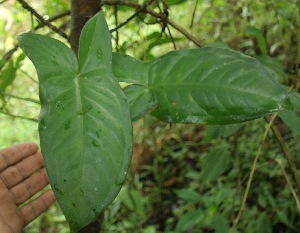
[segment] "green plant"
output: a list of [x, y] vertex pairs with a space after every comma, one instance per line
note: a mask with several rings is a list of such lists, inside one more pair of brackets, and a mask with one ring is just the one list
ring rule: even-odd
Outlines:
[[[82, 32], [77, 62], [76, 57], [71, 50], [61, 42], [44, 36], [32, 34], [24, 34], [18, 37], [20, 46], [36, 67], [40, 83], [40, 98], [42, 106], [39, 121], [39, 127], [41, 146], [50, 180], [58, 201], [73, 231], [77, 231], [95, 219], [114, 199], [124, 182], [130, 162], [132, 140], [131, 121], [142, 117], [149, 112], [160, 120], [168, 122], [217, 124], [238, 123], [268, 115], [291, 107], [284, 88], [274, 80], [271, 73], [258, 61], [233, 50], [216, 47], [172, 52], [149, 63], [144, 63], [122, 54], [112, 54], [110, 34], [103, 14], [99, 13], [87, 23]], [[125, 96], [117, 81], [129, 84], [124, 90]], [[223, 221], [221, 215], [218, 221]]]

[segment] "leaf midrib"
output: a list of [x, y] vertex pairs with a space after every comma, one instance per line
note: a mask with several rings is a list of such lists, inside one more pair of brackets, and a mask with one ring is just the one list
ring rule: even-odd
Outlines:
[[[76, 112], [80, 112], [82, 109], [82, 94], [80, 82], [80, 76], [78, 73], [74, 79], [75, 93], [77, 98], [76, 99]], [[84, 134], [85, 136], [84, 128], [84, 124], [83, 117], [80, 117], [80, 121], [78, 125], [79, 131], [82, 132], [81, 135], [81, 141], [84, 142], [83, 145], [83, 147], [81, 152], [82, 154], [85, 149], [85, 145]], [[80, 187], [81, 186], [83, 182], [82, 180], [83, 176], [83, 163], [84, 157], [80, 155], [81, 159], [80, 164], [80, 168], [78, 174], [81, 174], [79, 182]]]
[[184, 87], [192, 87], [192, 89], [196, 89], [197, 88], [201, 90], [205, 89], [206, 90], [208, 89], [213, 90], [220, 89], [218, 90], [234, 91], [236, 92], [246, 94], [244, 93], [255, 95], [264, 97], [268, 98], [268, 97], [273, 99], [273, 96], [271, 95], [264, 95], [261, 93], [253, 92], [246, 90], [234, 88], [226, 87], [217, 87], [212, 85], [202, 84], [198, 85], [192, 84], [183, 83], [185, 84], [179, 83], [181, 84], [161, 84], [153, 86], [148, 86], [148, 88], [147, 89], [152, 92], [152, 91], [172, 89], [174, 90], [174, 86], [178, 87], [177, 88], [177, 89], [181, 89]]

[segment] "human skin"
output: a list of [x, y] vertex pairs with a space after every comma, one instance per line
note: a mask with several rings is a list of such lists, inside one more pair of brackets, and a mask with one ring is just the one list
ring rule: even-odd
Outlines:
[[35, 200], [30, 200], [32, 196], [36, 194], [50, 183], [45, 169], [42, 155], [38, 150], [38, 146], [34, 143], [22, 143], [0, 150], [0, 226], [1, 232], [10, 233], [21, 233], [24, 227], [36, 218], [43, 212], [47, 210], [55, 200], [54, 192], [50, 189], [42, 193]]

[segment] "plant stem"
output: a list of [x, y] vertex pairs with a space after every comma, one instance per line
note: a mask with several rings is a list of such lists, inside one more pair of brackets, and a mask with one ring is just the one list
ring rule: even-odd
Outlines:
[[[79, 40], [82, 29], [87, 21], [91, 18], [97, 13], [101, 10], [101, 6], [102, 2], [98, 0], [72, 0], [71, 3], [71, 31], [69, 40], [71, 47], [75, 54], [77, 56], [79, 45]], [[101, 38], [98, 39], [101, 40]]]
[[142, 5], [141, 6], [140, 8], [136, 10], [136, 12], [127, 19], [127, 20], [120, 24], [115, 28], [109, 31], [112, 32], [116, 31], [120, 28], [127, 24], [132, 20], [140, 13], [145, 11], [145, 9], [155, 0], [149, 0], [149, 1]]
[[44, 19], [41, 15], [37, 13], [37, 11], [32, 8], [26, 1], [22, 0], [17, 0], [22, 6], [23, 8], [27, 10], [32, 14], [42, 23], [47, 26], [52, 30], [58, 34], [59, 35], [63, 37], [68, 40], [68, 36], [62, 31], [58, 28], [56, 27], [48, 21]]
[[3, 114], [14, 118], [18, 118], [27, 120], [35, 122], [38, 122], [38, 120], [34, 118], [31, 118], [23, 116], [11, 114], [7, 112], [1, 112], [0, 110], [0, 114]]
[[[191, 34], [173, 21], [168, 18], [165, 14], [161, 14], [154, 11], [148, 8], [145, 8], [144, 12], [149, 14], [156, 18], [157, 18], [170, 25], [182, 34], [196, 45], [199, 47], [202, 47], [201, 43]], [[124, 0], [102, 0], [102, 4], [105, 5], [122, 5], [130, 7], [137, 9], [140, 9], [142, 5], [130, 1]]]
[[30, 102], [37, 104], [39, 104], [41, 103], [37, 100], [30, 98], [26, 98], [17, 96], [10, 94], [0, 91], [0, 93], [1, 95], [16, 99], [17, 99]]
[[286, 180], [287, 183], [294, 198], [295, 199], [299, 214], [300, 216], [300, 202], [295, 191], [292, 186], [290, 182], [283, 166], [281, 161], [279, 159], [275, 159], [275, 161], [279, 166], [281, 169], [283, 175]]
[[[4, 60], [4, 63], [0, 65], [0, 72], [4, 66], [5, 66], [6, 62], [10, 60], [13, 55], [18, 49], [19, 47], [17, 43], [13, 48], [3, 55], [2, 60]], [[56, 20], [64, 17], [70, 14], [70, 11], [66, 11], [64, 12], [59, 14], [52, 17], [47, 20], [45, 20], [49, 23]], [[40, 23], [33, 29], [35, 30], [39, 29], [47, 25], [44, 25], [46, 24]]]
[[276, 137], [276, 138], [280, 145], [283, 152], [286, 157], [288, 162], [293, 176], [299, 193], [300, 193], [300, 179], [298, 171], [295, 163], [293, 159], [293, 157], [290, 153], [283, 138], [282, 137], [278, 129], [275, 125], [272, 125], [271, 128]]
[[253, 162], [250, 173], [246, 188], [238, 214], [235, 220], [231, 229], [230, 228], [230, 232], [234, 232], [232, 231], [235, 230], [242, 215], [250, 189], [251, 185], [254, 175], [259, 157], [261, 153], [262, 148], [266, 139], [268, 133], [270, 129], [273, 122], [277, 115], [277, 113], [272, 116], [270, 121], [264, 133], [260, 144]]
[[[298, 40], [297, 49], [296, 66], [296, 73], [298, 77], [298, 71], [300, 63], [300, 25], [298, 25], [297, 36]], [[300, 23], [300, 0], [298, 0], [298, 19]]]

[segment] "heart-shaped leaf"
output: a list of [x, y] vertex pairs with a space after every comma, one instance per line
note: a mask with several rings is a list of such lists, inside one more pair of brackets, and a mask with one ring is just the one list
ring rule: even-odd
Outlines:
[[73, 51], [61, 42], [45, 36], [32, 34], [22, 34], [19, 38], [20, 47], [35, 65], [39, 78], [41, 103], [42, 107], [39, 119], [39, 128], [41, 143], [41, 147], [50, 181], [58, 201], [70, 225], [72, 231], [77, 231], [91, 222], [112, 202], [118, 193], [124, 181], [131, 160], [132, 130], [128, 103], [117, 81], [112, 73], [111, 64], [112, 58], [111, 37], [103, 13], [97, 13], [85, 26], [81, 35], [79, 51], [79, 66]]
[[[271, 73], [260, 63], [256, 60], [241, 53], [228, 49], [217, 47], [208, 47], [200, 49], [180, 50], [171, 52], [150, 62], [145, 64], [130, 57], [116, 53], [113, 57], [113, 71], [119, 81], [135, 85], [126, 87], [124, 90], [131, 105], [131, 116], [134, 121], [139, 118], [147, 112], [151, 111], [154, 116], [163, 121], [169, 122], [188, 123], [197, 123], [218, 124], [237, 123], [261, 117], [281, 110], [290, 108], [290, 104], [286, 94], [286, 90], [273, 78]], [[141, 102], [145, 103], [148, 99], [148, 105], [143, 105], [138, 108], [136, 102]], [[134, 71], [130, 68], [134, 66]]]

